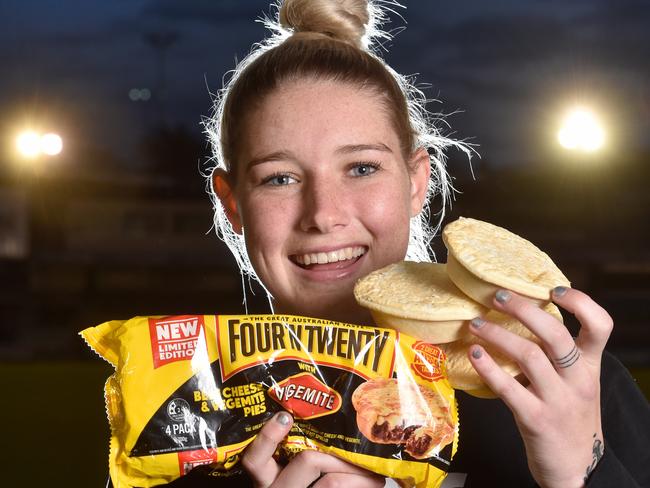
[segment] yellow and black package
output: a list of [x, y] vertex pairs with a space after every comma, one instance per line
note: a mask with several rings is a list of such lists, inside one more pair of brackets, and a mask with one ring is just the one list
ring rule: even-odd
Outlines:
[[109, 468], [114, 488], [148, 487], [172, 481], [197, 466], [209, 470], [212, 476], [226, 476], [238, 467], [239, 457], [267, 420], [282, 409], [289, 411], [296, 420], [278, 455], [284, 459], [304, 449], [314, 449], [334, 455], [379, 474], [404, 481], [407, 486], [434, 487], [441, 485], [458, 443], [458, 420], [454, 393], [445, 376], [445, 355], [439, 348], [388, 329], [353, 325], [296, 316], [266, 315], [187, 315], [163, 317], [138, 317], [125, 321], [112, 321], [80, 332], [89, 345], [116, 368], [104, 387], [111, 430]]

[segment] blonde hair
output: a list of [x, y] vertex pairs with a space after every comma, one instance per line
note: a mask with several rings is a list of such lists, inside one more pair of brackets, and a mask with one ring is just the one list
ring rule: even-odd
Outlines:
[[[439, 230], [453, 192], [450, 178], [446, 170], [446, 157], [444, 151], [450, 147], [458, 148], [470, 157], [472, 149], [466, 144], [443, 136], [436, 126], [443, 116], [427, 112], [425, 94], [414, 85], [414, 79], [399, 74], [384, 62], [379, 55], [383, 41], [391, 39], [391, 35], [380, 28], [386, 23], [386, 12], [399, 4], [388, 0], [286, 0], [281, 4], [275, 2], [276, 18], [264, 17], [263, 22], [271, 32], [271, 36], [253, 47], [250, 53], [238, 64], [215, 97], [212, 115], [203, 122], [212, 148], [212, 155], [207, 173], [208, 191], [213, 203], [215, 231], [231, 250], [244, 278], [259, 280], [246, 252], [244, 236], [235, 233], [213, 188], [212, 175], [216, 169], [226, 170], [233, 183], [236, 179], [238, 144], [245, 115], [283, 82], [312, 78], [348, 83], [374, 92], [383, 103], [398, 135], [405, 158], [418, 148], [426, 148], [430, 155], [431, 173], [425, 206], [419, 215], [411, 219], [409, 241], [406, 260], [431, 261], [433, 257], [430, 242]], [[440, 195], [442, 203], [434, 225], [430, 225], [429, 203], [434, 195]]]

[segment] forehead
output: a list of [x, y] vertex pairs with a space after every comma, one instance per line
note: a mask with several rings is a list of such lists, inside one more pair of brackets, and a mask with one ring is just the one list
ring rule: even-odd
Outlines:
[[399, 139], [390, 120], [386, 107], [379, 95], [371, 89], [361, 89], [342, 82], [301, 80], [287, 82], [267, 96], [247, 115], [244, 135], [247, 141], [243, 148], [246, 154], [275, 150], [280, 146], [291, 148], [301, 147], [307, 151], [330, 150], [341, 145], [381, 143], [387, 145], [395, 152], [399, 152]]

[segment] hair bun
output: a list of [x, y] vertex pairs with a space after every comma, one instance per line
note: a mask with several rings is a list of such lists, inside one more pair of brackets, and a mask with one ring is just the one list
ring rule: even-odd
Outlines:
[[364, 47], [362, 40], [366, 33], [366, 27], [370, 19], [368, 0], [284, 0], [280, 12], [280, 23], [283, 27], [293, 29], [295, 33], [319, 33], [348, 43], [360, 48]]

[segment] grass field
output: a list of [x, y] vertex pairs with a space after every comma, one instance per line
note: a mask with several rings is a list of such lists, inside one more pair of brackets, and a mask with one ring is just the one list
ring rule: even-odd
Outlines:
[[[5, 363], [0, 365], [0, 389], [2, 396], [0, 411], [3, 435], [2, 452], [3, 464], [9, 468], [3, 471], [3, 486], [38, 486], [78, 488], [103, 487], [106, 480], [109, 432], [103, 400], [103, 384], [113, 370], [106, 362], [92, 361], [34, 363]], [[650, 369], [631, 371], [648, 398], [650, 398]]]

